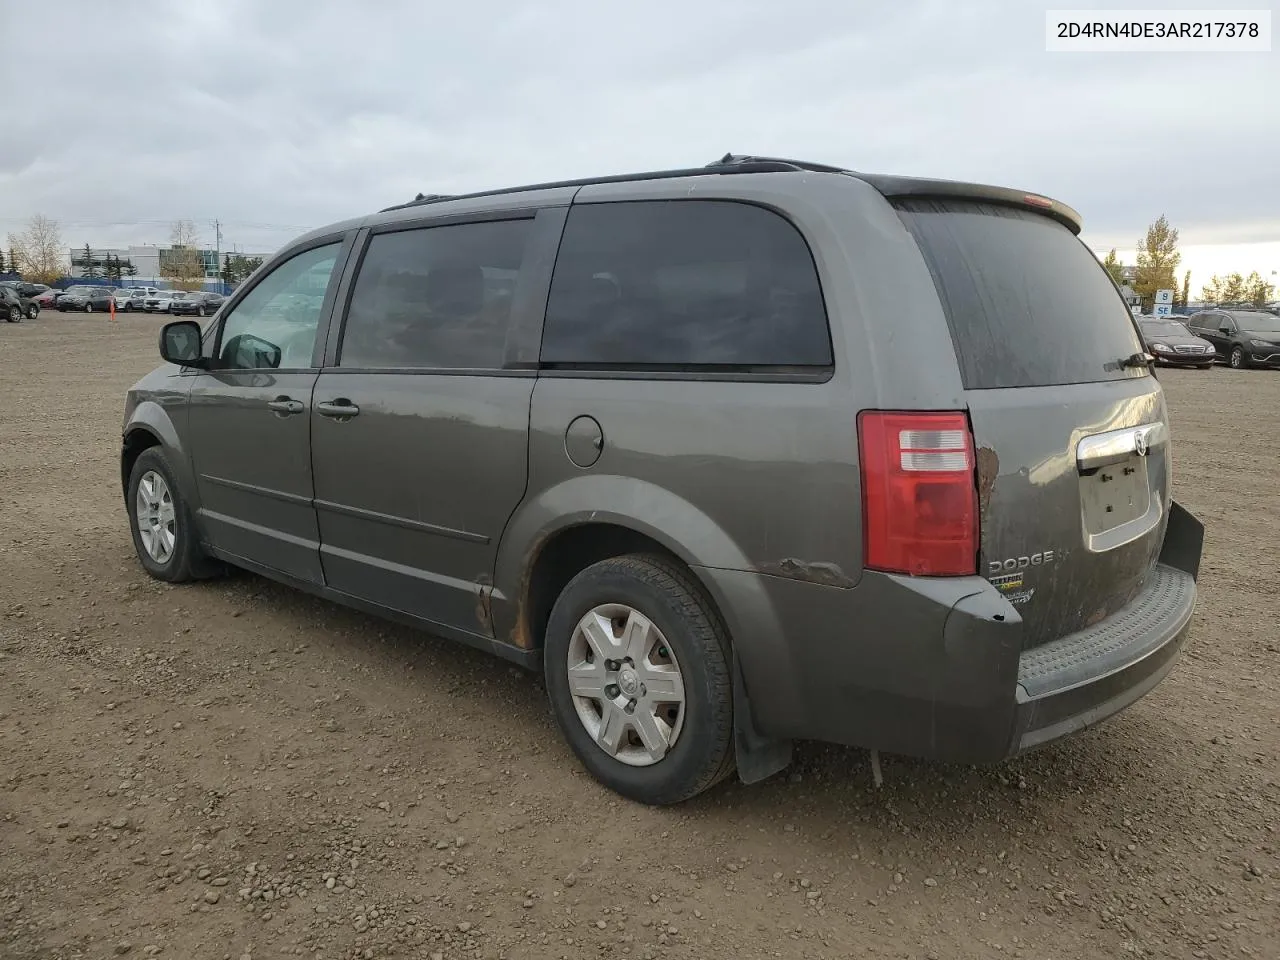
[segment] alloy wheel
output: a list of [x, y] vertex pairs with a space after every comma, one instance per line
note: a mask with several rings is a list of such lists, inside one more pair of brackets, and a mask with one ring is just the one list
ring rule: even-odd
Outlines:
[[143, 547], [151, 559], [160, 564], [164, 564], [172, 557], [176, 541], [176, 515], [173, 497], [165, 479], [157, 471], [148, 471], [140, 479], [137, 490], [135, 508], [135, 520]]

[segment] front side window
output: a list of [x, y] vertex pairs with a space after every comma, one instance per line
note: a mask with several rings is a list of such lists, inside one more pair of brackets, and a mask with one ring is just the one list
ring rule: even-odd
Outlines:
[[351, 297], [339, 357], [339, 367], [377, 369], [500, 369], [503, 363], [514, 292], [533, 230], [533, 219], [516, 219], [417, 228], [375, 235], [369, 242]]
[[333, 275], [341, 244], [337, 242], [303, 252], [282, 263], [261, 279], [224, 319], [220, 336], [219, 363], [224, 369], [298, 369], [310, 367], [325, 293]]
[[541, 356], [542, 363], [594, 367], [688, 368], [826, 367], [833, 361], [824, 303], [814, 262], [803, 236], [779, 214], [755, 205], [729, 201], [678, 200], [674, 201], [632, 201], [574, 206], [569, 215], [554, 271], [545, 322]]

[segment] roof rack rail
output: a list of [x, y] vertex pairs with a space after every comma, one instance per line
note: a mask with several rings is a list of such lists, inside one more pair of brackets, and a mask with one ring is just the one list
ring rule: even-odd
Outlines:
[[414, 200], [385, 208], [379, 212], [389, 212], [448, 200], [476, 198], [531, 191], [615, 183], [697, 176], [802, 171], [838, 173], [848, 172], [842, 168], [800, 161], [742, 155], [726, 154], [723, 158], [701, 167], [684, 168], [593, 177], [533, 184], [487, 190], [457, 195], [419, 194]]
[[789, 170], [834, 173], [846, 173], [850, 171], [846, 168], [800, 160], [750, 155], [737, 155], [728, 152], [722, 157], [708, 164], [708, 168], [731, 166], [759, 166], [770, 165]]

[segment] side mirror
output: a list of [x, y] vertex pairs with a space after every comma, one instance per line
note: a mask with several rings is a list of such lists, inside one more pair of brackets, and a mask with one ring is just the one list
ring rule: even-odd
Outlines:
[[236, 369], [278, 369], [282, 359], [282, 349], [275, 344], [251, 334], [240, 334], [229, 339], [223, 344], [220, 356], [225, 360], [231, 357], [231, 366]]
[[181, 320], [168, 323], [163, 326], [160, 333], [159, 350], [162, 357], [167, 362], [182, 366], [195, 367], [203, 366], [201, 331], [199, 324], [193, 321]]

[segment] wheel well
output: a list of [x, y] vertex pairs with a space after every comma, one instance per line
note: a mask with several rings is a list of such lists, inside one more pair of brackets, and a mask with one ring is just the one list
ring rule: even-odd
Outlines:
[[554, 604], [568, 582], [581, 571], [592, 564], [612, 557], [639, 553], [660, 555], [682, 566], [686, 566], [678, 556], [653, 538], [628, 528], [612, 524], [589, 523], [570, 527], [554, 536], [542, 546], [527, 577], [523, 600], [519, 610], [515, 634], [529, 638], [529, 648], [538, 649], [543, 646], [547, 624]]
[[135, 428], [125, 436], [121, 458], [121, 474], [122, 488], [127, 497], [129, 479], [134, 465], [144, 450], [160, 445], [161, 440], [148, 430], [141, 428]]

